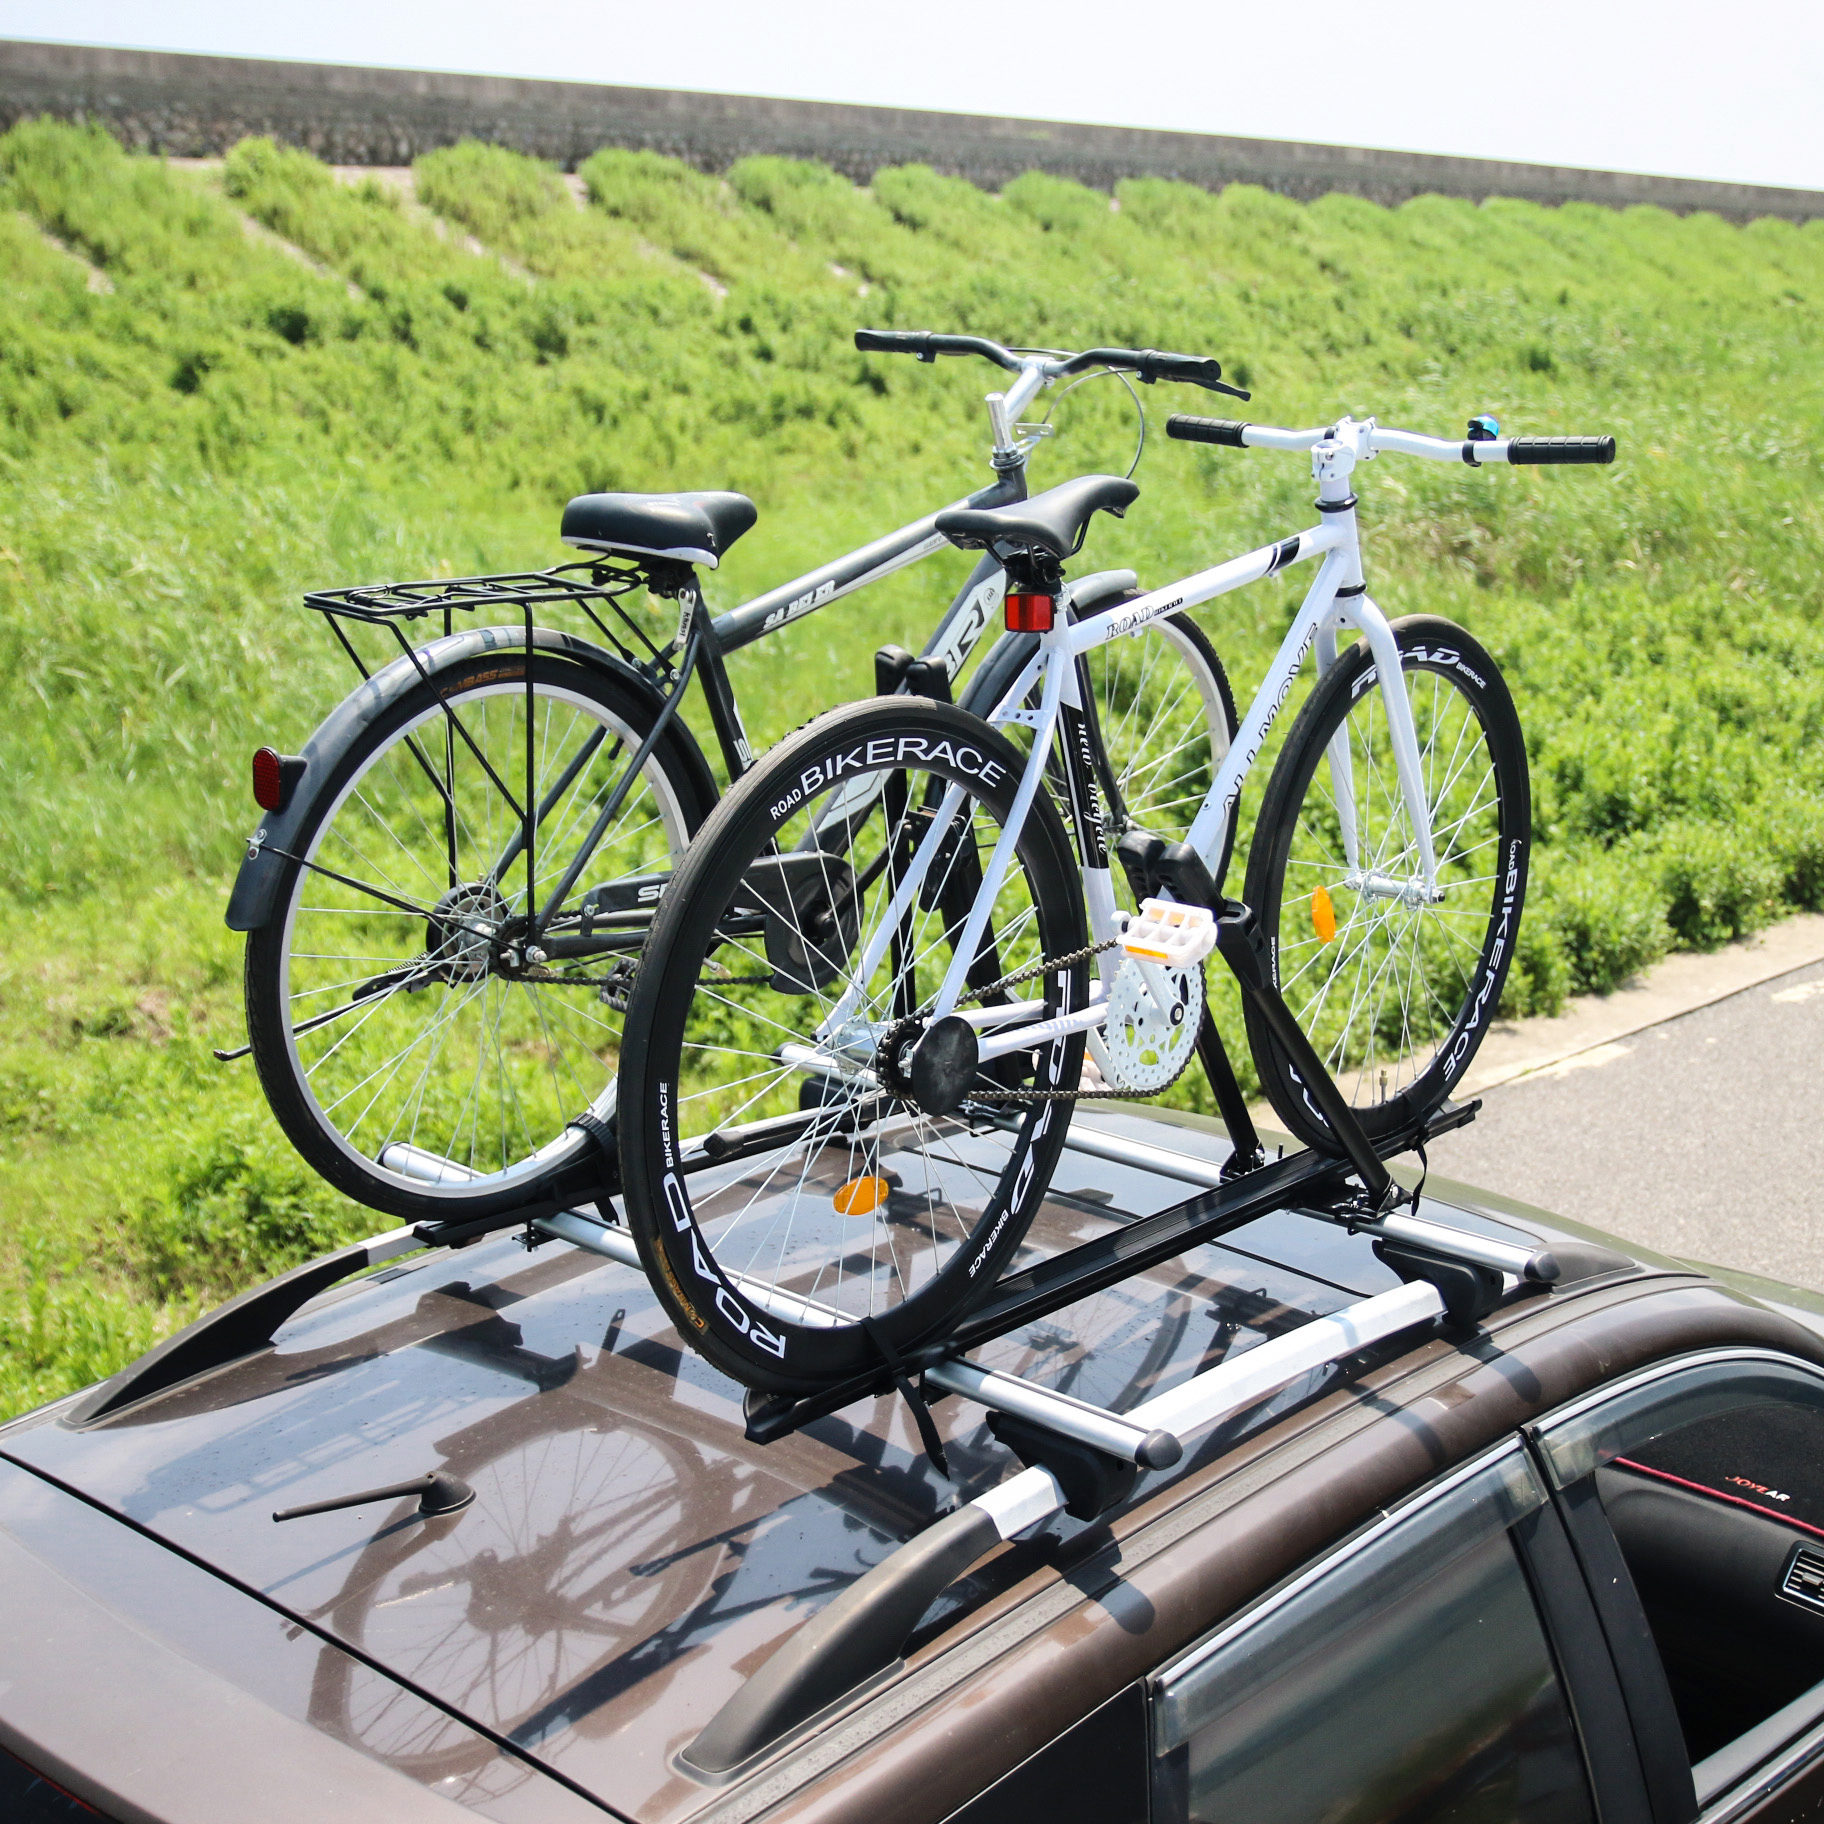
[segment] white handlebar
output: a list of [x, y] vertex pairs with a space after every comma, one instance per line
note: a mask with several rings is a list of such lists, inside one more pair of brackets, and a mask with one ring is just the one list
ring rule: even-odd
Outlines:
[[1386, 451], [1416, 456], [1435, 461], [1480, 466], [1486, 463], [1506, 463], [1509, 459], [1509, 440], [1504, 438], [1476, 441], [1439, 439], [1415, 433], [1377, 428], [1371, 434], [1371, 447], [1377, 452]]
[[[1478, 466], [1489, 463], [1506, 463], [1509, 459], [1509, 439], [1499, 439], [1468, 443], [1463, 440], [1444, 440], [1416, 433], [1373, 426], [1364, 439], [1364, 454], [1398, 453], [1440, 462]], [[1240, 440], [1243, 446], [1286, 451], [1308, 451], [1331, 437], [1337, 426], [1298, 430], [1247, 423], [1240, 431]], [[1466, 448], [1474, 454], [1466, 459]]]

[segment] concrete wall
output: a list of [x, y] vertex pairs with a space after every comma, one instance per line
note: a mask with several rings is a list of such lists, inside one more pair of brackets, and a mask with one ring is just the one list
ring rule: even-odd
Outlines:
[[1480, 199], [1496, 194], [1548, 203], [1581, 200], [1614, 206], [1649, 203], [1677, 211], [1708, 210], [1736, 219], [1767, 215], [1803, 220], [1824, 216], [1824, 193], [1291, 142], [633, 88], [0, 41], [0, 127], [40, 114], [99, 121], [131, 146], [178, 156], [216, 156], [247, 134], [269, 134], [336, 163], [394, 165], [467, 137], [492, 141], [572, 167], [603, 145], [653, 149], [714, 171], [755, 152], [817, 158], [862, 183], [880, 166], [920, 162], [991, 188], [1033, 168], [1106, 189], [1123, 176], [1174, 177], [1210, 188], [1244, 180], [1302, 200], [1337, 190], [1392, 204], [1426, 192]]

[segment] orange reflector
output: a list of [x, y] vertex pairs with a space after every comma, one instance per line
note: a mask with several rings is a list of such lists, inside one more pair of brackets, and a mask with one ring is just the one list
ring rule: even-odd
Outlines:
[[1005, 598], [1005, 623], [1008, 630], [1016, 632], [1048, 632], [1053, 624], [1055, 602], [1052, 596], [1040, 593], [1009, 593]]
[[833, 1202], [837, 1213], [846, 1216], [861, 1216], [870, 1214], [886, 1200], [890, 1189], [888, 1181], [882, 1177], [869, 1175], [857, 1178], [840, 1187], [834, 1195]]
[[1335, 910], [1331, 898], [1326, 889], [1320, 886], [1314, 892], [1311, 899], [1311, 911], [1313, 927], [1320, 940], [1327, 944], [1335, 938], [1337, 926]]

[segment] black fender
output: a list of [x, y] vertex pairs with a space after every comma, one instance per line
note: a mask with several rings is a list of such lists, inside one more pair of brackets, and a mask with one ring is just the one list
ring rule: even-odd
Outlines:
[[[401, 656], [368, 678], [326, 716], [303, 746], [304, 769], [283, 810], [267, 814], [249, 839], [224, 919], [229, 929], [245, 933], [263, 927], [271, 918], [286, 854], [296, 854], [299, 834], [309, 827], [320, 797], [352, 744], [398, 699], [426, 679], [486, 652], [525, 649], [524, 626], [490, 625], [451, 634]], [[561, 655], [613, 679], [647, 705], [656, 718], [667, 697], [653, 680], [614, 653], [563, 631], [540, 627], [533, 631], [535, 647]], [[700, 805], [713, 806], [718, 795], [711, 770], [681, 718], [674, 724], [689, 756]]]
[[[958, 705], [986, 720], [1038, 647], [1038, 636], [1030, 633], [1004, 633], [994, 644], [971, 678]], [[1137, 575], [1132, 571], [1112, 570], [1093, 574], [1065, 586], [1071, 611], [1077, 620], [1106, 607], [1137, 589]]]

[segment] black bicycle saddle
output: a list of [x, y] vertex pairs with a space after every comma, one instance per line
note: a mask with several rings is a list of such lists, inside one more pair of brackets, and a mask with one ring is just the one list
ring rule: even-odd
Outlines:
[[667, 494], [597, 493], [573, 498], [565, 508], [559, 533], [563, 542], [581, 549], [623, 552], [715, 568], [736, 540], [756, 523], [757, 510], [750, 500], [734, 492], [691, 492]]
[[1090, 518], [1101, 509], [1120, 516], [1139, 494], [1138, 485], [1127, 478], [1091, 475], [1075, 478], [1022, 502], [994, 509], [957, 508], [938, 513], [934, 522], [937, 531], [961, 548], [987, 548], [1003, 559], [1025, 552], [1043, 553], [1061, 561], [1074, 553], [1082, 541]]

